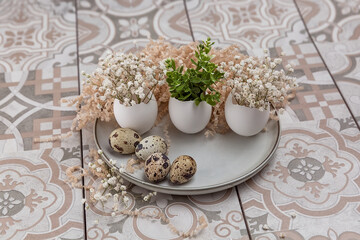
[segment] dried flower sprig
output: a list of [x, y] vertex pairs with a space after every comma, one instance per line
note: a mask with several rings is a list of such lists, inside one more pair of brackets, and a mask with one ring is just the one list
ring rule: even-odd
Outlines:
[[[100, 178], [101, 180], [96, 187], [87, 186], [86, 188], [90, 194], [89, 201], [85, 199], [81, 199], [81, 203], [86, 205], [86, 209], [89, 209], [91, 204], [93, 206], [100, 202], [103, 208], [111, 211], [111, 216], [115, 217], [118, 215], [128, 215], [126, 216], [154, 219], [159, 219], [166, 224], [172, 232], [183, 238], [191, 237], [195, 237], [200, 231], [209, 225], [203, 215], [198, 219], [199, 223], [195, 230], [187, 232], [183, 232], [179, 230], [161, 210], [156, 210], [152, 212], [143, 212], [137, 209], [131, 210], [130, 201], [131, 199], [140, 197], [145, 202], [150, 202], [152, 198], [156, 196], [157, 192], [150, 192], [147, 194], [138, 194], [139, 196], [132, 192], [131, 189], [121, 177], [117, 175], [115, 169], [108, 167], [101, 158], [103, 151], [91, 149], [89, 156], [91, 160], [88, 164], [89, 169], [94, 178]], [[74, 177], [72, 173], [83, 169], [78, 166], [76, 167], [70, 167], [67, 172], [68, 177], [71, 182], [75, 181], [78, 182], [82, 175]], [[95, 220], [94, 224], [99, 224], [99, 220]], [[112, 203], [110, 210], [109, 208], [108, 202]], [[110, 161], [113, 165], [116, 162], [110, 159]], [[86, 174], [88, 173], [85, 169]]]
[[[122, 203], [126, 208], [128, 205], [130, 200], [129, 195], [127, 191], [128, 187], [124, 179], [117, 173], [117, 169], [114, 167], [110, 167], [102, 160], [102, 156], [103, 152], [100, 150], [96, 151], [92, 148], [89, 155], [92, 160], [88, 164], [90, 171], [94, 176], [101, 179], [99, 184], [97, 188], [90, 188], [90, 198], [93, 203], [100, 202], [104, 206], [109, 199], [113, 199], [114, 204], [112, 208], [113, 212], [119, 211]], [[119, 172], [123, 172], [126, 171], [125, 166], [120, 166]], [[110, 164], [115, 165], [116, 161], [111, 159], [110, 160]], [[146, 200], [147, 200], [152, 196], [148, 196]], [[151, 195], [154, 196], [155, 192]]]
[[[232, 61], [226, 62], [222, 62], [219, 68], [223, 72], [227, 82], [227, 87], [231, 88], [231, 92], [236, 103], [240, 105], [252, 108], [256, 108], [262, 111], [268, 108], [270, 103], [275, 106], [282, 105], [291, 89], [297, 88], [296, 78], [288, 76], [295, 71], [289, 63], [286, 67], [286, 73], [283, 69], [279, 70], [277, 68], [282, 62], [282, 58], [271, 59], [268, 55], [268, 51], [264, 50], [266, 56], [257, 58], [253, 57], [247, 57], [236, 64]], [[238, 55], [236, 58], [241, 59]]]

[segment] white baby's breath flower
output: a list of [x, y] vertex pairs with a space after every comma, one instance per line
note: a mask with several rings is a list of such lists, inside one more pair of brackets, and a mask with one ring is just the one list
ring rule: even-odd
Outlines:
[[111, 185], [116, 185], [117, 181], [117, 178], [116, 177], [112, 177], [108, 179], [108, 183]]
[[112, 86], [112, 82], [108, 79], [106, 79], [102, 82], [102, 86], [105, 88], [108, 88]]
[[120, 68], [116, 70], [115, 75], [116, 77], [120, 77], [123, 72], [122, 68]]
[[100, 201], [101, 195], [101, 194], [102, 193], [98, 192], [94, 194], [94, 199], [98, 201], [99, 199]]
[[130, 99], [128, 98], [124, 98], [124, 102], [126, 106], [127, 105], [130, 103]]
[[264, 229], [262, 230], [269, 230], [270, 229], [268, 225], [266, 224], [264, 224], [262, 228]]
[[140, 93], [139, 96], [140, 99], [144, 99], [146, 95], [144, 93]]
[[282, 59], [280, 58], [276, 58], [275, 57], [274, 62], [279, 65], [280, 63], [281, 65]]
[[102, 68], [98, 68], [94, 71], [98, 74], [102, 74], [103, 73], [103, 69]]
[[286, 70], [287, 68], [287, 70], [293, 67], [292, 66], [291, 64], [287, 64], [285, 67]]
[[166, 82], [166, 80], [161, 80], [163, 81], [159, 81], [158, 85], [161, 86], [165, 84]]

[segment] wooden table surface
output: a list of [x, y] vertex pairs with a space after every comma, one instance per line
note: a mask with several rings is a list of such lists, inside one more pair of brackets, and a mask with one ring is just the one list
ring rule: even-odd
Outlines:
[[[35, 144], [32, 140], [67, 132], [75, 115], [74, 109], [60, 102], [60, 98], [76, 96], [80, 90], [80, 71], [93, 71], [100, 56], [104, 55], [107, 49], [135, 51], [146, 44], [149, 37], [156, 39], [161, 36], [177, 45], [192, 42], [192, 33], [197, 41], [209, 36], [221, 47], [237, 43], [243, 51], [251, 55], [261, 54], [263, 48], [269, 48], [272, 56], [278, 56], [282, 51], [287, 53], [286, 61], [295, 64], [295, 73], [302, 88], [281, 117], [282, 133], [279, 148], [269, 165], [260, 173], [249, 181], [229, 190], [207, 195], [186, 197], [159, 194], [148, 204], [134, 200], [131, 208], [143, 211], [158, 209], [164, 211], [181, 231], [186, 231], [196, 228], [199, 216], [205, 216], [209, 225], [195, 239], [285, 239], [337, 240], [360, 239], [360, 132], [360, 2], [356, 0], [241, 0], [187, 0], [188, 23], [183, 0], [155, 0], [0, 0], [0, 239], [179, 239], [165, 225], [158, 221], [119, 216], [113, 217], [99, 205], [85, 209], [81, 202], [84, 192], [80, 189], [74, 189], [66, 180], [65, 170], [69, 167], [88, 162], [87, 154], [94, 145], [91, 126], [61, 142]], [[136, 186], [133, 192], [147, 192]], [[96, 181], [86, 176], [85, 183]]]

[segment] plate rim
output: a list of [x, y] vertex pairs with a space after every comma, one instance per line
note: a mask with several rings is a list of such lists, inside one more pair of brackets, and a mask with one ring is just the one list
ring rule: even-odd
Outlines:
[[[150, 190], [168, 194], [181, 195], [199, 195], [204, 194], [211, 193], [223, 190], [233, 187], [251, 178], [263, 169], [268, 163], [271, 159], [279, 145], [281, 133], [281, 128], [280, 119], [276, 120], [271, 119], [268, 121], [276, 121], [278, 132], [276, 137], [276, 141], [269, 154], [265, 157], [263, 161], [250, 171], [240, 177], [232, 180], [225, 183], [218, 184], [200, 188], [176, 189], [162, 186], [152, 183], [143, 181], [125, 172], [121, 173], [117, 167], [111, 164], [109, 159], [104, 151], [100, 156], [109, 167], [115, 167], [115, 171], [122, 177], [133, 184], [144, 188]], [[94, 123], [93, 134], [96, 146], [99, 150], [103, 150], [100, 146], [98, 141], [96, 132], [97, 128], [97, 123], [101, 119], [97, 118]]]

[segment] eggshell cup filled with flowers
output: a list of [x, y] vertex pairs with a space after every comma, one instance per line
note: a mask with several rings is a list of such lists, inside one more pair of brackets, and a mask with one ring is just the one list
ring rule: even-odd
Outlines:
[[[281, 58], [271, 59], [268, 55], [268, 51], [264, 50], [265, 55], [262, 57], [249, 57], [242, 59], [238, 64], [232, 61], [221, 63], [219, 68], [226, 78], [226, 87], [230, 88], [230, 93], [227, 98], [225, 105], [225, 116], [227, 123], [232, 130], [236, 133], [243, 136], [251, 136], [260, 132], [265, 126], [269, 118], [270, 110], [270, 106], [283, 106], [285, 101], [287, 101], [288, 92], [297, 87], [296, 79], [289, 76], [294, 70], [290, 64], [285, 67], [286, 71], [279, 69], [279, 65], [283, 62]], [[274, 114], [275, 109], [273, 109], [270, 114]], [[283, 108], [279, 108], [281, 113]]]
[[114, 98], [113, 112], [117, 122], [123, 128], [128, 128], [132, 129], [140, 134], [147, 132], [152, 128], [156, 120], [158, 112], [158, 108], [157, 103], [152, 91], [157, 85], [161, 86], [165, 83], [164, 76], [159, 66], [153, 62], [143, 53], [137, 56], [131, 53], [127, 54], [120, 52], [107, 55], [104, 59], [100, 59], [99, 66], [94, 74], [99, 78], [103, 78], [99, 91], [104, 93], [103, 98]]

